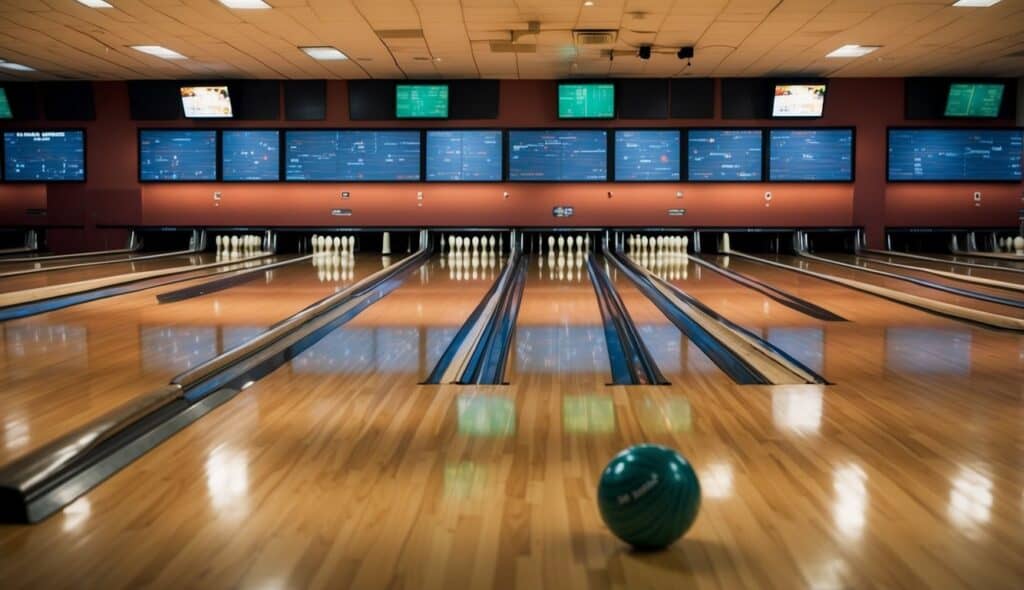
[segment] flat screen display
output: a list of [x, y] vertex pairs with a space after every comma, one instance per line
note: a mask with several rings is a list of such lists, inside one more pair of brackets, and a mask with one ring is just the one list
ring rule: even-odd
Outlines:
[[949, 90], [945, 110], [945, 117], [960, 117], [993, 118], [997, 117], [999, 113], [1005, 88], [1004, 84], [989, 83], [991, 84], [951, 83]]
[[286, 181], [420, 181], [420, 131], [371, 131], [355, 130], [333, 131], [302, 131], [286, 131], [285, 146], [285, 167]]
[[509, 132], [509, 181], [606, 181], [608, 177], [607, 170], [607, 132], [603, 130], [513, 130]]
[[6, 92], [6, 89], [0, 87], [0, 119], [11, 119], [13, 116], [12, 112]]
[[817, 117], [822, 117], [827, 88], [826, 84], [776, 84], [774, 87], [772, 113], [772, 117], [788, 118]]
[[563, 83], [558, 85], [558, 117], [564, 119], [609, 119], [615, 116], [615, 86], [611, 83], [596, 83], [580, 84]]
[[615, 139], [614, 178], [618, 181], [636, 181], [669, 182], [680, 180], [680, 133], [676, 130], [617, 130], [614, 134]]
[[769, 133], [769, 180], [774, 181], [805, 182], [849, 182], [853, 180], [853, 131], [849, 129], [770, 129]]
[[223, 181], [278, 181], [280, 177], [280, 154], [279, 131], [275, 130], [223, 130], [222, 135], [221, 164]]
[[180, 90], [184, 114], [186, 118], [230, 118], [234, 115], [229, 93], [227, 86], [182, 86]]
[[762, 180], [762, 130], [689, 130], [688, 135], [688, 169], [687, 176], [689, 181], [698, 182], [750, 182]]
[[449, 114], [449, 88], [448, 84], [424, 85], [398, 84], [396, 88], [396, 118], [402, 119], [431, 118], [447, 118]]
[[217, 134], [215, 130], [160, 129], [162, 130], [141, 130], [139, 136], [139, 175], [141, 181], [185, 182], [194, 181], [217, 181]]
[[963, 181], [1020, 182], [1022, 178], [1022, 129], [890, 129], [888, 136], [888, 180], [893, 181]]
[[84, 132], [80, 130], [39, 130], [35, 131], [4, 131], [5, 180], [21, 182], [73, 182], [85, 180], [85, 161]]
[[474, 130], [470, 131], [428, 131], [426, 138], [426, 181], [451, 182], [483, 182], [500, 181], [502, 177], [502, 132], [495, 130]]

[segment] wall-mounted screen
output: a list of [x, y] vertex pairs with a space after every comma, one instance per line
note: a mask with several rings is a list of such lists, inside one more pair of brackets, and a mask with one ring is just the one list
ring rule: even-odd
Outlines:
[[85, 180], [85, 143], [84, 130], [37, 130], [33, 131], [4, 131], [5, 180], [15, 182], [77, 182]]
[[951, 83], [949, 89], [944, 114], [948, 117], [962, 117], [993, 118], [998, 117], [1005, 88], [1005, 84], [993, 83]]
[[222, 130], [221, 163], [223, 181], [280, 181], [280, 153], [279, 130]]
[[853, 180], [854, 137], [852, 129], [770, 129], [769, 134], [769, 180], [774, 181], [805, 182], [849, 182]]
[[614, 135], [614, 177], [616, 181], [633, 181], [674, 182], [680, 180], [680, 134], [678, 130], [615, 130]]
[[562, 119], [609, 119], [615, 117], [615, 85], [611, 83], [559, 83], [558, 88], [558, 116]]
[[687, 134], [688, 139], [687, 176], [689, 181], [698, 182], [753, 182], [762, 180], [762, 131], [757, 129], [739, 130], [717, 129], [689, 130]]
[[395, 99], [396, 119], [412, 119], [449, 118], [449, 86], [445, 84], [396, 84], [395, 89]]
[[292, 130], [285, 133], [285, 176], [288, 181], [418, 181], [420, 177], [420, 131], [393, 131], [349, 130], [342, 131]]
[[772, 117], [787, 118], [822, 117], [827, 88], [827, 84], [776, 84], [774, 87], [772, 109]]
[[164, 181], [170, 182], [217, 181], [217, 132], [212, 130], [165, 129], [155, 130], [151, 129], [139, 131], [139, 180], [146, 182]]
[[497, 130], [455, 130], [451, 131], [428, 131], [426, 135], [426, 180], [441, 182], [485, 182], [500, 181], [502, 177], [502, 132]]
[[888, 181], [921, 181], [956, 182], [960, 181], [1017, 182], [1022, 181], [1022, 129], [890, 129], [888, 135]]
[[607, 181], [607, 132], [603, 130], [582, 130], [565, 129], [561, 130], [509, 130], [509, 181]]
[[5, 88], [0, 87], [0, 119], [12, 119], [13, 115]]
[[182, 86], [180, 90], [183, 110], [185, 118], [230, 118], [234, 116], [228, 86]]

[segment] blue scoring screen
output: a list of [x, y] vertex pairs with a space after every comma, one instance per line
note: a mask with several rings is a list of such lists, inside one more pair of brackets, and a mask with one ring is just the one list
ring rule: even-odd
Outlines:
[[495, 130], [474, 130], [470, 131], [428, 131], [426, 141], [426, 181], [456, 181], [481, 182], [500, 181], [502, 177], [502, 132]]
[[762, 130], [689, 130], [688, 135], [688, 180], [697, 182], [704, 181], [745, 182], [762, 180]]
[[509, 181], [607, 181], [607, 132], [603, 130], [579, 130], [565, 129], [536, 131], [530, 130], [513, 130], [509, 132]]
[[222, 178], [226, 181], [276, 181], [280, 180], [279, 132], [275, 130], [223, 130], [222, 135]]
[[1022, 149], [1024, 142], [1021, 129], [890, 129], [888, 147], [888, 180], [893, 181], [1022, 181]]
[[368, 131], [354, 130], [332, 131], [302, 131], [287, 131], [285, 140], [286, 160], [285, 172], [287, 181], [415, 181], [420, 179], [420, 131]]
[[217, 143], [215, 130], [193, 130], [163, 129], [161, 130], [141, 130], [139, 137], [139, 151], [140, 181], [215, 181], [217, 177]]
[[70, 131], [54, 130], [40, 130], [36, 131], [4, 131], [5, 167], [7, 180], [28, 182], [41, 181], [85, 181], [85, 163], [84, 132], [79, 130]]
[[771, 129], [769, 133], [769, 181], [814, 182], [849, 182], [853, 180], [853, 131], [849, 129]]
[[680, 181], [680, 133], [676, 130], [616, 130], [615, 135], [615, 158], [614, 173], [616, 181]]

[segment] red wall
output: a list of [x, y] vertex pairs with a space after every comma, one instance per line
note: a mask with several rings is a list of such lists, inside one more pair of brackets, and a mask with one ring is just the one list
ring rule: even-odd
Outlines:
[[[903, 120], [903, 83], [901, 79], [833, 79], [824, 118], [812, 121], [722, 120], [614, 121], [597, 125], [610, 127], [653, 126], [856, 126], [856, 182], [844, 184], [669, 184], [423, 184], [138, 184], [136, 134], [138, 126], [206, 127], [214, 123], [190, 121], [150, 123], [130, 121], [126, 83], [96, 82], [97, 121], [83, 123], [41, 123], [37, 126], [84, 126], [87, 130], [87, 183], [67, 185], [0, 185], [0, 225], [46, 225], [64, 228], [50, 232], [51, 245], [106, 247], [120, 245], [125, 232], [102, 227], [131, 225], [364, 226], [552, 226], [864, 226], [871, 244], [881, 245], [884, 226], [1015, 226], [1017, 209], [1022, 206], [1021, 184], [887, 184], [885, 180], [886, 127], [909, 124]], [[554, 81], [503, 81], [500, 120], [439, 122], [430, 126], [548, 127], [573, 126], [557, 119]], [[266, 126], [297, 127], [391, 127], [427, 125], [402, 122], [353, 123], [348, 120], [346, 82], [329, 80], [327, 120], [313, 123], [252, 121], [215, 123], [223, 127]], [[559, 204], [575, 207], [574, 218], [554, 219], [550, 210]], [[352, 209], [352, 217], [332, 217], [333, 208]], [[28, 216], [26, 209], [48, 208], [47, 217]], [[667, 217], [668, 208], [686, 208], [685, 217]], [[980, 206], [973, 201], [973, 191], [984, 193]], [[766, 205], [764, 191], [772, 191], [773, 199]], [[351, 199], [340, 199], [341, 191], [350, 191]], [[219, 203], [212, 198], [215, 190], [223, 194]]]

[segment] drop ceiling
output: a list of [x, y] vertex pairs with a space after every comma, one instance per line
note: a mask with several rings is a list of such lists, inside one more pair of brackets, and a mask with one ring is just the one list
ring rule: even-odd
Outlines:
[[[1, 72], [1, 79], [119, 79], [220, 77], [259, 78], [516, 78], [819, 75], [848, 77], [942, 75], [1024, 76], [1024, 0], [1005, 0], [989, 8], [955, 8], [949, 0], [882, 1], [878, 0], [593, 0], [593, 7], [579, 0], [267, 0], [270, 10], [230, 10], [215, 0], [108, 0], [113, 9], [93, 9], [72, 0], [0, 0], [0, 59], [34, 67], [37, 72]], [[881, 45], [874, 53], [855, 59], [825, 59], [826, 53], [846, 44]], [[299, 50], [299, 46], [335, 46], [350, 58], [344, 61], [318, 62]], [[189, 58], [172, 62], [130, 50], [131, 45], [162, 45]], [[675, 56], [680, 45], [696, 47], [691, 66]], [[586, 36], [597, 44], [580, 44], [578, 30], [605, 31], [608, 35]], [[639, 60], [634, 53], [641, 44], [654, 46], [650, 60]]]

